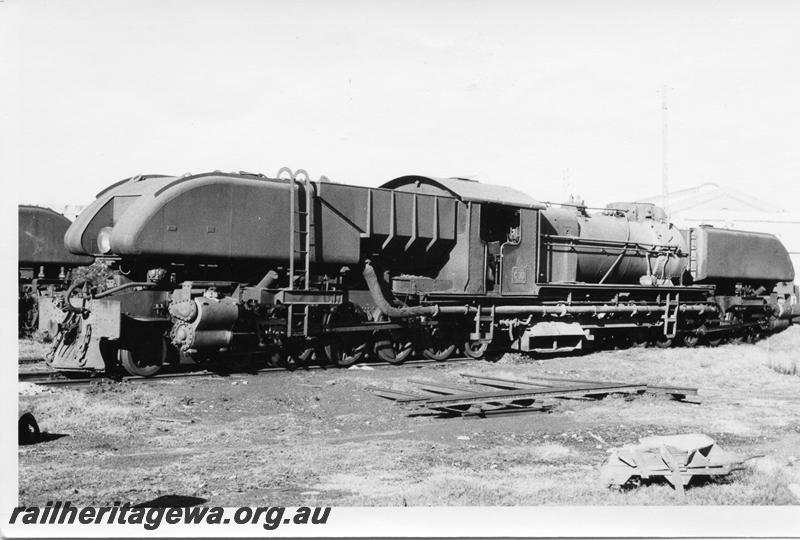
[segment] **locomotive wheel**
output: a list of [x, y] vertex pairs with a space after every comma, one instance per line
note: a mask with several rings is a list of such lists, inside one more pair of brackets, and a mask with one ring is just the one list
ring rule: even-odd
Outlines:
[[699, 343], [700, 339], [696, 334], [686, 333], [681, 336], [681, 341], [684, 346], [691, 348], [696, 347]]
[[751, 336], [749, 330], [744, 332], [737, 332], [733, 334], [730, 338], [730, 343], [735, 344], [741, 344], [746, 341], [750, 342], [749, 340]]
[[[330, 362], [341, 367], [349, 367], [363, 359], [367, 347], [366, 343], [359, 342], [360, 335], [339, 334], [324, 347], [325, 354]], [[366, 320], [366, 315], [355, 305], [351, 303], [336, 306], [326, 315], [325, 326], [352, 325], [358, 325]]]
[[367, 348], [366, 344], [360, 344], [354, 343], [349, 339], [345, 338], [337, 342], [328, 344], [324, 347], [325, 353], [328, 359], [339, 367], [349, 367], [360, 361], [363, 357]]
[[118, 359], [125, 371], [134, 376], [150, 377], [156, 374], [160, 370], [164, 363], [166, 357], [167, 347], [164, 338], [158, 337], [148, 339], [145, 335], [137, 343], [133, 344], [131, 348], [120, 348], [118, 351]]
[[647, 330], [637, 330], [632, 333], [630, 337], [631, 348], [645, 348], [650, 345], [650, 341], [648, 338], [648, 334]]
[[746, 338], [748, 343], [754, 343], [762, 339], [763, 335], [761, 330], [757, 328], [753, 328], [747, 333]]
[[707, 340], [707, 344], [711, 347], [715, 347], [721, 345], [724, 339], [723, 337], [716, 337], [714, 338], [710, 338]]
[[673, 338], [668, 338], [662, 333], [659, 332], [655, 337], [654, 341], [654, 345], [659, 348], [663, 348], [664, 349], [672, 347], [673, 343]]
[[379, 339], [375, 341], [374, 350], [377, 357], [381, 360], [395, 365], [403, 363], [409, 356], [413, 350], [413, 340], [398, 339], [393, 336], [388, 336], [384, 339]]
[[448, 346], [438, 346], [429, 347], [423, 350], [423, 356], [428, 359], [443, 362], [447, 360], [452, 356], [456, 349], [455, 343]]
[[483, 358], [488, 348], [489, 343], [485, 341], [466, 341], [463, 345], [463, 351], [465, 355], [470, 358], [477, 359]]
[[[395, 331], [379, 332], [375, 336], [373, 348], [374, 353], [380, 360], [393, 364], [400, 364], [407, 360], [414, 349], [414, 343], [408, 331], [400, 330]], [[388, 317], [379, 312], [373, 319], [376, 321], [387, 321]]]
[[266, 361], [267, 367], [281, 367], [281, 352], [280, 348], [276, 346], [267, 351]]
[[291, 371], [298, 368], [308, 366], [312, 360], [315, 350], [312, 346], [311, 347], [297, 351], [292, 351], [280, 357], [279, 365]]
[[422, 352], [424, 357], [431, 360], [442, 362], [450, 358], [456, 350], [456, 346], [448, 337], [447, 332], [438, 327], [432, 330], [427, 339], [428, 345]]

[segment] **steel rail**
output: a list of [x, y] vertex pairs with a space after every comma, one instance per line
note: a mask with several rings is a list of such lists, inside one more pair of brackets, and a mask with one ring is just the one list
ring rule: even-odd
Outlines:
[[[218, 377], [223, 379], [229, 376], [255, 375], [263, 373], [295, 371], [304, 371], [326, 369], [350, 369], [336, 366], [311, 365], [296, 368], [291, 370], [284, 367], [269, 367], [251, 371], [237, 371], [221, 373], [207, 370], [199, 371], [190, 371], [175, 373], [162, 373], [149, 377], [126, 375], [118, 379], [102, 376], [98, 376], [76, 379], [63, 378], [57, 371], [48, 372], [48, 376], [45, 377], [43, 372], [39, 371], [34, 374], [19, 373], [18, 382], [29, 382], [49, 386], [79, 386], [101, 381], [144, 383], [155, 382], [164, 379], [200, 377]], [[410, 360], [401, 364], [393, 364], [386, 362], [379, 362], [360, 364], [356, 365], [381, 368], [426, 365], [430, 364], [439, 365], [445, 365], [452, 362], [482, 361], [467, 357], [456, 357], [443, 361], [439, 361], [426, 359]]]

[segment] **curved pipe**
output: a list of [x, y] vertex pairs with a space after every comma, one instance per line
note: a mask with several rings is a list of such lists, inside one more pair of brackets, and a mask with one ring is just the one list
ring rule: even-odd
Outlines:
[[152, 282], [129, 282], [118, 286], [108, 289], [97, 294], [93, 296], [93, 299], [97, 299], [112, 295], [123, 290], [136, 287], [148, 288], [152, 288], [158, 285]]
[[256, 286], [258, 288], [268, 288], [280, 277], [274, 270], [270, 270], [261, 280]]
[[71, 297], [76, 288], [85, 284], [90, 283], [90, 280], [86, 279], [79, 279], [72, 283], [67, 290], [65, 296], [65, 305], [64, 309], [68, 312], [83, 314], [85, 310], [83, 307], [77, 307], [71, 304]]
[[[70, 300], [72, 295], [77, 288], [86, 284], [90, 284], [93, 282], [89, 279], [81, 279], [72, 283], [67, 290], [65, 296], [66, 301], [65, 310], [69, 312], [78, 313], [82, 314], [91, 311], [83, 307], [78, 307], [73, 305]], [[93, 299], [99, 299], [114, 294], [123, 290], [136, 287], [149, 288], [155, 287], [158, 284], [150, 282], [130, 282], [106, 290], [91, 297]]]
[[404, 318], [427, 315], [437, 315], [439, 311], [439, 306], [418, 306], [399, 308], [391, 306], [388, 300], [384, 297], [379, 279], [374, 269], [371, 265], [369, 261], [365, 262], [363, 274], [372, 298], [379, 310], [389, 318]]
[[[492, 313], [492, 308], [480, 308], [473, 306], [419, 306], [400, 308], [393, 307], [383, 295], [379, 279], [370, 263], [366, 261], [363, 274], [369, 289], [372, 298], [379, 310], [390, 318], [406, 318], [416, 316], [434, 316], [442, 314], [455, 315], [463, 315], [476, 314], [480, 309], [481, 313]], [[517, 305], [495, 306], [494, 311], [495, 315], [528, 314], [553, 315], [562, 316], [568, 314], [591, 314], [595, 315], [603, 313], [662, 313], [666, 310], [664, 306], [643, 305], [577, 306], [558, 305], [554, 306], [532, 305]], [[680, 312], [696, 312], [713, 311], [716, 307], [712, 304], [684, 304], [679, 306]]]

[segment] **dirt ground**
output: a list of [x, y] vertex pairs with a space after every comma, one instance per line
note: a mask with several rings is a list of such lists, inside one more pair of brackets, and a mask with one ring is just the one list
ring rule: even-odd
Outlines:
[[[753, 345], [726, 345], [716, 348], [632, 349], [539, 360], [508, 354], [498, 363], [475, 362], [349, 370], [335, 369], [191, 379], [174, 379], [147, 385], [106, 383], [80, 390], [48, 389], [20, 382], [20, 403], [33, 408], [47, 441], [19, 448], [19, 503], [29, 505], [60, 499], [81, 505], [101, 505], [118, 501], [136, 504], [167, 495], [200, 498], [210, 505], [535, 505], [669, 505], [679, 503], [671, 487], [656, 484], [623, 491], [610, 490], [599, 483], [599, 470], [610, 450], [652, 434], [706, 433], [726, 450], [745, 456], [762, 455], [725, 479], [688, 488], [686, 504], [800, 505], [800, 376], [780, 373], [769, 366], [792, 364], [800, 353], [800, 326]], [[664, 397], [610, 398], [600, 401], [559, 400], [553, 411], [478, 418], [408, 417], [405, 410], [364, 390], [369, 385], [411, 390], [410, 378], [464, 386], [463, 372], [513, 378], [541, 375], [699, 387], [700, 404], [680, 403]]]

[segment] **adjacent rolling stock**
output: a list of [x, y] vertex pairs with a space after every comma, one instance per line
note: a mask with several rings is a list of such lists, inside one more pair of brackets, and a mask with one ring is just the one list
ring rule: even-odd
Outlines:
[[53, 314], [62, 313], [54, 304], [57, 291], [66, 289], [71, 271], [75, 267], [91, 264], [93, 258], [82, 255], [76, 255], [66, 250], [64, 244], [64, 236], [71, 223], [66, 217], [48, 208], [21, 204], [18, 209], [18, 270], [19, 274], [18, 313], [19, 330], [20, 334], [41, 330], [55, 334], [56, 329], [53, 323]]
[[495, 357], [504, 351], [541, 352], [575, 350], [589, 344], [642, 343], [695, 345], [702, 340], [750, 339], [790, 323], [800, 312], [792, 265], [785, 249], [774, 236], [702, 227], [682, 232], [669, 223], [661, 209], [649, 204], [619, 203], [595, 213], [582, 206], [555, 206], [542, 203], [514, 189], [457, 178], [401, 177], [374, 188], [310, 180], [306, 172], [284, 169], [274, 178], [245, 173], [211, 173], [181, 176], [139, 176], [118, 182], [99, 194], [66, 232], [65, 245], [73, 253], [105, 260], [115, 271], [115, 283], [109, 289], [93, 283], [73, 283], [68, 293], [70, 315], [63, 325], [47, 363], [60, 371], [102, 371], [121, 366], [133, 374], [153, 374], [166, 362], [210, 360], [231, 355], [256, 356], [291, 366], [321, 358], [339, 365], [350, 365], [370, 353], [393, 363], [416, 353], [443, 361], [457, 349], [472, 357]]

